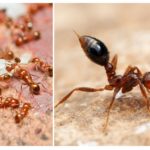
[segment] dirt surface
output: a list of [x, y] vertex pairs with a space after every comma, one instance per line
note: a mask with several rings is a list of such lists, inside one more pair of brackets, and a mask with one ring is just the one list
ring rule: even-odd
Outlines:
[[[55, 55], [55, 103], [59, 101], [62, 97], [75, 87], [83, 86], [94, 87], [103, 87], [107, 84], [107, 80], [104, 68], [89, 61], [81, 49], [77, 38], [73, 32], [73, 29], [82, 35], [90, 35], [98, 38], [106, 44], [110, 52], [111, 59], [117, 53], [119, 58], [117, 69], [117, 74], [123, 74], [128, 65], [138, 66], [142, 71], [143, 73], [150, 70], [149, 66], [150, 62], [149, 56], [150, 54], [150, 21], [149, 17], [150, 13], [150, 5], [148, 4], [102, 4], [56, 4], [55, 7]], [[112, 97], [112, 92], [107, 91], [92, 93], [76, 92], [64, 105], [60, 105], [55, 111], [55, 145], [150, 145], [150, 115], [145, 106], [138, 86], [133, 91], [118, 98], [115, 102], [111, 111], [110, 119], [106, 135], [102, 131], [106, 115], [106, 111]]]
[[[25, 64], [24, 66], [32, 75], [33, 80], [39, 83], [40, 89], [40, 95], [32, 95], [30, 91], [28, 86], [23, 86], [23, 90], [21, 91], [21, 84], [22, 86], [23, 82], [17, 79], [13, 79], [5, 85], [5, 88], [2, 87], [2, 97], [6, 97], [10, 96], [18, 99], [20, 92], [22, 93], [20, 99], [21, 106], [23, 102], [31, 102], [32, 108], [27, 116], [23, 120], [20, 124], [16, 124], [14, 118], [16, 112], [13, 110], [8, 108], [6, 109], [0, 109], [0, 121], [1, 125], [0, 130], [1, 134], [0, 135], [0, 145], [12, 145], [10, 146], [18, 145], [45, 146], [52, 145], [52, 114], [52, 78], [43, 75], [44, 74], [33, 69], [32, 65]], [[0, 37], [1, 49], [7, 46], [11, 48], [16, 56], [26, 59], [28, 58], [25, 56], [23, 57], [24, 54], [28, 54], [34, 57], [38, 57], [48, 63], [52, 65], [52, 5], [45, 8], [36, 13], [33, 18], [33, 24], [36, 29], [40, 31], [41, 35], [41, 39], [29, 43], [19, 47], [15, 46], [10, 37], [10, 32], [2, 23], [0, 26]], [[0, 87], [2, 84], [0, 81]], [[17, 108], [16, 111], [20, 111]]]

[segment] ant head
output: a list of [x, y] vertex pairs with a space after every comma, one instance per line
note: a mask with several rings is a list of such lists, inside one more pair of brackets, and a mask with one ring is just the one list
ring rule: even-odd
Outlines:
[[41, 39], [40, 38], [41, 36], [39, 31], [35, 31], [33, 34], [35, 40]]
[[150, 72], [146, 72], [143, 77], [142, 82], [147, 89], [150, 89]]
[[23, 107], [28, 109], [32, 108], [30, 103], [24, 103]]
[[20, 63], [21, 61], [22, 60], [18, 57], [15, 57], [14, 60], [16, 63]]
[[36, 57], [32, 59], [31, 62], [36, 63], [37, 63], [41, 60], [37, 57]]
[[30, 87], [32, 93], [36, 95], [38, 95], [40, 92], [40, 86], [36, 83], [32, 83]]
[[103, 66], [107, 64], [109, 60], [109, 52], [107, 48], [104, 43], [97, 39], [93, 37], [89, 36], [79, 36], [76, 32], [76, 36], [77, 35], [80, 42], [81, 46], [83, 49], [88, 58], [94, 62], [98, 64]]

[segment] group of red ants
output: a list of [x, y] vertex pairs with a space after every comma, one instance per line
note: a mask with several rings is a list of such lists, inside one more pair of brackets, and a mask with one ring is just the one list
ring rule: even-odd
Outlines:
[[[28, 11], [27, 15], [21, 16], [20, 22], [17, 22], [12, 19], [6, 15], [6, 9], [0, 10], [0, 24], [3, 24], [10, 30], [12, 41], [16, 46], [20, 46], [27, 43], [31, 41], [40, 39], [40, 32], [33, 29], [32, 16], [38, 11], [44, 8], [49, 6], [51, 4], [32, 4], [28, 6]], [[0, 82], [4, 82], [8, 83], [11, 80], [15, 78], [23, 81], [25, 85], [29, 86], [29, 90], [32, 95], [39, 95], [40, 93], [40, 88], [39, 83], [35, 82], [32, 77], [28, 70], [24, 68], [19, 57], [16, 57], [13, 51], [8, 47], [4, 49], [6, 50], [0, 50], [0, 59], [5, 59], [8, 63], [5, 68], [8, 73], [1, 74], [0, 77]], [[18, 98], [10, 97], [4, 98], [2, 95], [2, 90], [0, 87], [0, 108], [10, 108], [14, 110], [18, 108], [19, 110], [14, 112], [16, 112], [14, 119], [17, 124], [21, 122], [28, 114], [29, 110], [33, 108], [31, 104], [32, 103], [26, 102], [25, 101], [21, 107], [21, 102]], [[52, 66], [38, 58], [39, 57], [33, 57], [29, 62], [29, 64], [33, 64], [34, 65], [34, 69], [44, 73], [47, 76], [52, 77], [53, 71]]]

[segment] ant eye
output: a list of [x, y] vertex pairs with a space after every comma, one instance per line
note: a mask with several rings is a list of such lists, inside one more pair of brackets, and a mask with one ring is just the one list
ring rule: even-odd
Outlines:
[[98, 64], [103, 66], [107, 64], [109, 60], [109, 53], [107, 48], [104, 44], [104, 43], [97, 39], [89, 36], [83, 36], [79, 37], [79, 40], [82, 47], [84, 51], [88, 57], [89, 58], [94, 62]]

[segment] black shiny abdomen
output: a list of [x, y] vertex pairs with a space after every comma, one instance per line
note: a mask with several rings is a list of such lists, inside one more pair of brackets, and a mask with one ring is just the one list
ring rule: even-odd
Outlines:
[[109, 52], [107, 48], [104, 43], [97, 39], [93, 37], [89, 36], [81, 36], [79, 39], [82, 47], [84, 51], [88, 57], [89, 59], [98, 64], [103, 66], [107, 64], [109, 60]]

